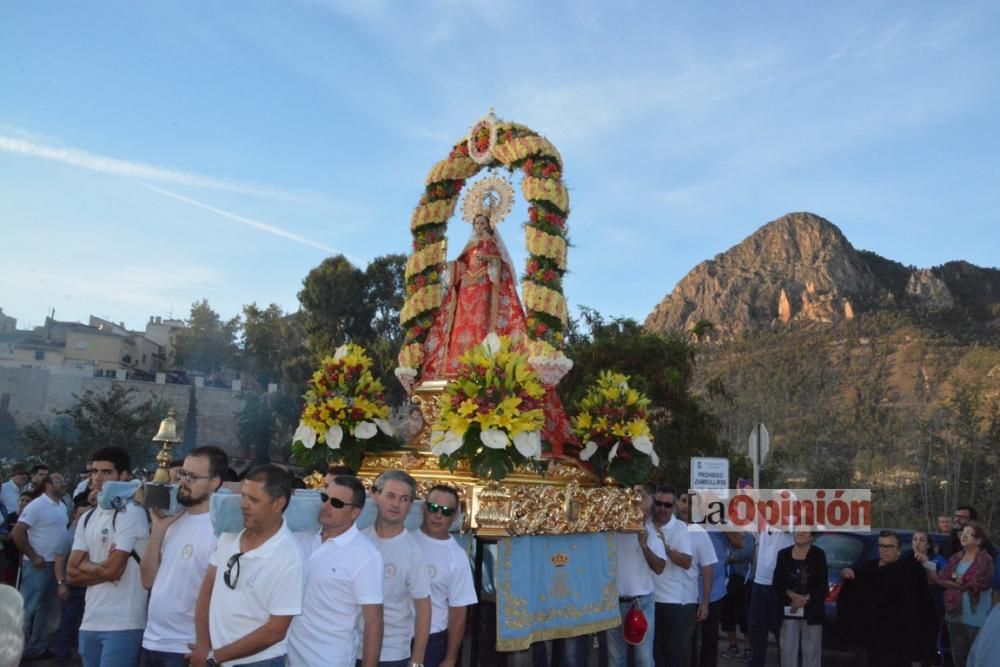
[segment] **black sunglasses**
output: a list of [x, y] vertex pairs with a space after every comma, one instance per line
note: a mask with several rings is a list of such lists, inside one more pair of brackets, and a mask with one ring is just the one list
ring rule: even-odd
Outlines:
[[328, 496], [327, 494], [321, 492], [320, 497], [322, 502], [325, 503], [329, 502], [331, 506], [337, 509], [341, 509], [348, 505], [357, 507], [358, 506], [354, 503], [345, 502], [337, 498]]
[[655, 506], [665, 508], [671, 508], [674, 506], [674, 502], [656, 501], [654, 501]]
[[439, 512], [445, 517], [449, 517], [453, 515], [456, 508], [451, 507], [431, 502], [427, 502], [426, 506], [428, 512], [432, 514]]
[[[240, 574], [239, 559], [245, 553], [239, 552], [230, 557], [227, 563], [227, 568], [224, 573], [224, 582], [229, 588], [235, 590], [236, 585]], [[232, 573], [235, 566], [235, 574]]]

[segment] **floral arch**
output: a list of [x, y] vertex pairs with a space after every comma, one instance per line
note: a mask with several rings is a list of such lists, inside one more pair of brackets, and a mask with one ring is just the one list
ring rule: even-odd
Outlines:
[[522, 192], [529, 205], [529, 219], [524, 230], [528, 256], [521, 284], [522, 298], [527, 318], [530, 354], [537, 357], [560, 356], [568, 314], [562, 284], [567, 267], [567, 219], [569, 211], [568, 192], [562, 180], [562, 159], [554, 145], [536, 132], [525, 126], [497, 119], [492, 111], [474, 125], [467, 136], [456, 143], [447, 157], [433, 166], [426, 179], [426, 188], [411, 219], [413, 249], [406, 266], [406, 297], [400, 315], [405, 334], [396, 375], [406, 374], [414, 378], [423, 360], [423, 345], [443, 298], [442, 280], [447, 256], [446, 222], [452, 217], [466, 181], [485, 168], [503, 167], [523, 171]]

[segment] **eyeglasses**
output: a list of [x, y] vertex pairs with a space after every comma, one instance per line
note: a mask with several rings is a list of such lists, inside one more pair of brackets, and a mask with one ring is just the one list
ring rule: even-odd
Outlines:
[[879, 543], [878, 546], [879, 549], [890, 549], [888, 550], [898, 549], [898, 545], [892, 544], [887, 544]]
[[431, 502], [427, 502], [426, 506], [428, 513], [432, 514], [440, 512], [445, 517], [449, 517], [453, 515], [456, 509], [455, 508]]
[[175, 473], [178, 480], [181, 481], [195, 482], [202, 479], [211, 479], [215, 476], [211, 475], [197, 475], [183, 470], [181, 470]]
[[[239, 559], [245, 553], [239, 552], [230, 557], [227, 563], [227, 568], [224, 573], [224, 582], [229, 588], [235, 590], [236, 585], [240, 574]], [[232, 573], [235, 567], [235, 574]]]
[[357, 507], [358, 505], [354, 503], [346, 502], [334, 497], [329, 496], [325, 493], [320, 492], [320, 496], [322, 503], [329, 503], [333, 507], [337, 509], [341, 509], [346, 506], [353, 506]]
[[654, 505], [658, 507], [667, 508], [671, 508], [673, 507], [675, 503], [673, 502], [658, 501], [654, 501]]

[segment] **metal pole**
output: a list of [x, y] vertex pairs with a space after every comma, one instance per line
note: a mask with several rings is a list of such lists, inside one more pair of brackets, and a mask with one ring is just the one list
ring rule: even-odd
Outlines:
[[756, 440], [755, 444], [756, 450], [754, 460], [754, 466], [753, 473], [754, 479], [753, 481], [755, 490], [760, 488], [759, 481], [761, 454], [761, 422], [757, 422], [756, 427]]

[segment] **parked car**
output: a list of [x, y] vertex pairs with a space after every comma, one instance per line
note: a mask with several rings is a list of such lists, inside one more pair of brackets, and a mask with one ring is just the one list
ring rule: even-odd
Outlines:
[[[843, 582], [840, 572], [845, 568], [855, 568], [866, 561], [878, 558], [878, 535], [881, 529], [873, 530], [868, 533], [828, 532], [819, 533], [814, 543], [825, 551], [828, 568], [828, 593], [825, 601], [826, 615], [826, 623], [823, 634], [824, 643], [836, 645], [845, 643], [846, 637], [843, 625], [838, 623], [837, 614], [837, 601]], [[901, 541], [901, 558], [912, 558], [911, 540], [915, 530], [895, 530]], [[937, 533], [930, 533], [936, 550], [948, 539], [948, 535]]]

